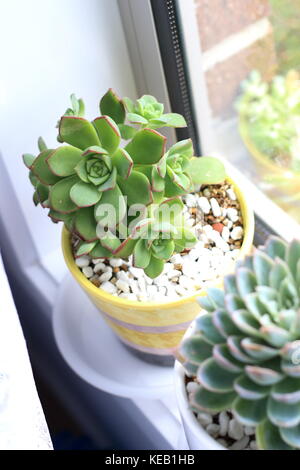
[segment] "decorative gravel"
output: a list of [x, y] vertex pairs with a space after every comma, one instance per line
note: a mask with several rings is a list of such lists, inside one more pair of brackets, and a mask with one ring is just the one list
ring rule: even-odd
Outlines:
[[[92, 260], [88, 255], [76, 259], [76, 263], [86, 277], [96, 286], [115, 296], [131, 300], [146, 301], [171, 301], [193, 294], [203, 288], [207, 287], [230, 270], [238, 256], [243, 240], [244, 231], [239, 202], [233, 188], [230, 184], [204, 186], [197, 192], [183, 197], [184, 207], [184, 215], [188, 225], [194, 229], [198, 240], [196, 246], [189, 251], [179, 254], [175, 254], [165, 265], [163, 273], [153, 280], [146, 275], [143, 270], [132, 266], [132, 256], [125, 261], [121, 259], [113, 258], [109, 260], [103, 259]], [[73, 249], [78, 241], [73, 240]]]
[[[200, 424], [212, 438], [213, 438], [221, 445], [230, 450], [257, 450], [257, 445], [255, 437], [255, 428], [253, 427], [241, 425], [234, 417], [231, 411], [225, 411], [215, 414], [210, 414], [206, 412], [201, 412], [195, 413], [195, 415]], [[187, 393], [191, 395], [199, 385], [193, 381], [189, 381], [186, 386]]]

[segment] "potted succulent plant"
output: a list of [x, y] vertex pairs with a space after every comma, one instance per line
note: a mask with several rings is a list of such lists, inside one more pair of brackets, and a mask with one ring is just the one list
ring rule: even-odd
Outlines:
[[72, 107], [67, 110], [58, 122], [58, 140], [62, 145], [55, 149], [48, 149], [41, 138], [38, 143], [40, 152], [37, 157], [27, 154], [23, 156], [34, 190], [34, 202], [48, 209], [52, 222], [64, 222], [62, 245], [65, 260], [72, 274], [94, 303], [123, 342], [148, 358], [169, 357], [183, 335], [187, 327], [199, 311], [195, 296], [208, 285], [219, 281], [224, 270], [237, 258], [250, 250], [253, 237], [253, 214], [237, 184], [226, 175], [223, 164], [216, 159], [207, 157], [195, 158], [191, 139], [178, 142], [167, 150], [165, 137], [156, 130], [165, 126], [178, 127], [186, 125], [183, 117], [175, 113], [164, 113], [163, 105], [151, 96], [145, 95], [135, 103], [125, 97], [122, 101], [111, 89], [100, 100], [100, 116], [91, 122], [84, 118], [84, 102], [71, 95]]
[[208, 289], [208, 296], [199, 299], [199, 304], [207, 311], [195, 320], [194, 330], [183, 340], [180, 350], [184, 364], [176, 363], [177, 396], [186, 434], [191, 449], [205, 448], [210, 449], [257, 449], [300, 449], [300, 248], [300, 241], [294, 241], [288, 244], [276, 237], [271, 237], [263, 248], [255, 250], [254, 254], [237, 263], [235, 274], [227, 275], [224, 281], [224, 291], [217, 289]]
[[299, 205], [295, 204], [300, 201], [300, 105], [300, 74], [294, 70], [290, 70], [285, 76], [281, 75], [275, 76], [270, 83], [263, 81], [258, 71], [252, 71], [248, 79], [242, 82], [242, 93], [237, 102], [237, 108], [239, 115], [239, 124], [240, 134], [245, 145], [254, 159], [261, 177], [272, 198], [276, 199], [285, 209], [292, 211], [296, 218], [299, 211]]

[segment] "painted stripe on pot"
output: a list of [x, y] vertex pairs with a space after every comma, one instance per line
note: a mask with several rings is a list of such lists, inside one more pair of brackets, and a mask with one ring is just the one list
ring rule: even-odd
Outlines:
[[121, 326], [131, 330], [140, 332], [145, 333], [152, 333], [156, 334], [163, 333], [169, 333], [184, 330], [186, 330], [189, 326], [191, 322], [190, 321], [174, 325], [164, 326], [158, 327], [160, 326], [154, 327], [156, 326], [143, 326], [131, 324], [117, 319], [111, 316], [104, 312], [101, 312], [105, 317], [114, 323]]
[[177, 347], [181, 340], [186, 330], [184, 330], [166, 333], [146, 333], [138, 331], [130, 330], [129, 329], [114, 323], [108, 318], [106, 317], [107, 322], [119, 337], [128, 341], [132, 344], [143, 347], [148, 348], [152, 349], [165, 350], [173, 350]]
[[166, 355], [174, 355], [174, 348], [155, 348], [138, 345], [127, 340], [122, 337], [119, 337], [122, 342], [128, 346], [142, 352], [159, 355], [165, 356]]

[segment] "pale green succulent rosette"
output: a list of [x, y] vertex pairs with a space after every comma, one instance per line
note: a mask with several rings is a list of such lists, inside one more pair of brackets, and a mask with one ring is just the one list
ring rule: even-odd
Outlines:
[[256, 427], [256, 437], [260, 449], [300, 449], [300, 241], [294, 241], [288, 244], [276, 237], [271, 237], [264, 247], [237, 264], [235, 273], [224, 278], [224, 292], [218, 289], [208, 289], [208, 297], [199, 298], [199, 303], [207, 312], [196, 320], [196, 333], [181, 344], [181, 353], [186, 360], [186, 369], [197, 377], [199, 387], [192, 396], [191, 405], [195, 411], [204, 410], [211, 412], [232, 409], [235, 416], [243, 425]]
[[149, 206], [148, 213], [148, 218], [142, 221], [142, 229], [133, 251], [133, 258], [134, 266], [144, 269], [147, 275], [151, 278], [155, 278], [163, 272], [165, 262], [171, 258], [174, 253], [179, 253], [194, 246], [197, 240], [193, 231], [186, 227], [184, 219], [182, 215], [183, 205], [182, 201], [178, 198], [164, 200], [161, 204]]

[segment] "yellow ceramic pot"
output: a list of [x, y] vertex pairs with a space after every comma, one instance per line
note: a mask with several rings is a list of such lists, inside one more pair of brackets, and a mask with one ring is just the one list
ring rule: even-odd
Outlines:
[[249, 136], [247, 120], [240, 118], [239, 125], [239, 131], [244, 144], [254, 160], [259, 178], [265, 183], [269, 184], [263, 188], [267, 195], [272, 199], [286, 211], [300, 221], [300, 174], [286, 168], [281, 167], [272, 162], [269, 157], [261, 152], [256, 146]]
[[[172, 354], [192, 320], [199, 314], [200, 308], [196, 301], [197, 297], [205, 295], [206, 291], [202, 290], [195, 294], [175, 301], [165, 302], [139, 302], [116, 297], [93, 285], [82, 273], [75, 263], [72, 253], [70, 241], [70, 234], [65, 227], [62, 234], [62, 247], [65, 260], [71, 273], [104, 317], [107, 322], [124, 343], [137, 351], [154, 356], [168, 356]], [[249, 206], [242, 191], [236, 183], [227, 178], [234, 186], [241, 208], [244, 224], [245, 233], [240, 256], [243, 257], [251, 251], [254, 233], [254, 220], [253, 211]], [[221, 282], [220, 280], [214, 284], [220, 288]]]

